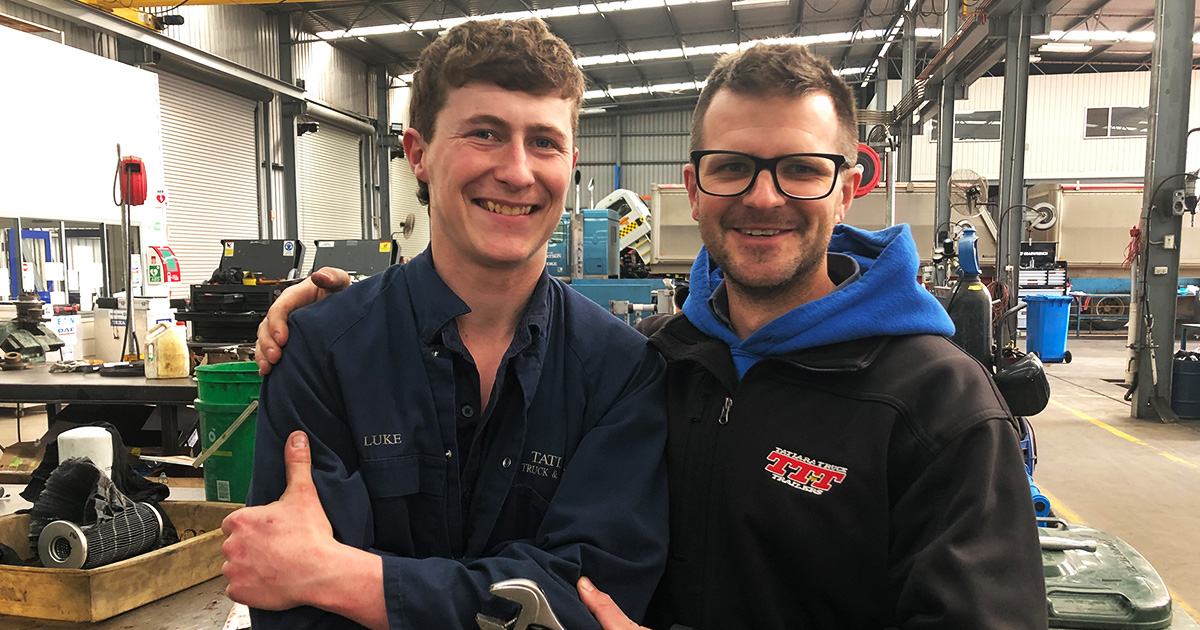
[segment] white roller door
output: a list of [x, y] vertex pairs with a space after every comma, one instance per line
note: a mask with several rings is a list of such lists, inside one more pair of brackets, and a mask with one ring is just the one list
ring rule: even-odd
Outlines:
[[188, 295], [188, 285], [205, 281], [220, 264], [222, 239], [259, 239], [259, 217], [256, 167], [255, 102], [219, 89], [164, 72], [159, 74], [159, 84], [165, 182], [168, 189], [169, 203], [166, 211], [168, 243], [180, 261], [182, 282], [172, 289], [172, 298]]
[[[429, 242], [429, 218], [427, 207], [419, 203], [416, 198], [417, 180], [406, 159], [394, 159], [390, 164], [390, 180], [391, 192], [390, 199], [391, 229], [397, 239], [402, 255], [405, 259], [411, 258], [425, 250]], [[414, 230], [407, 239], [402, 234], [402, 224], [410, 213], [414, 218]]]
[[359, 239], [363, 238], [360, 151], [361, 135], [322, 122], [319, 132], [305, 134], [297, 139], [298, 183], [298, 232], [306, 250], [301, 272], [308, 275], [315, 255], [314, 241], [332, 239]]

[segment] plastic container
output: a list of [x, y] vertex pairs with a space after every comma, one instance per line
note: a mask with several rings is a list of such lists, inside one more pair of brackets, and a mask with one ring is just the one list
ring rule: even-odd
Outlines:
[[190, 372], [190, 356], [185, 342], [174, 325], [165, 323], [158, 323], [148, 334], [146, 345], [145, 374], [148, 379], [181, 378], [189, 376]]
[[1191, 419], [1200, 419], [1200, 361], [1193, 361], [1181, 359], [1174, 359], [1172, 369], [1171, 408], [1180, 418]]
[[[250, 415], [237, 429], [203, 464], [206, 501], [244, 503], [250, 482], [255, 444], [256, 411]], [[197, 399], [194, 403], [200, 417], [200, 432], [202, 449], [209, 448], [234, 422], [250, 403], [212, 403]]]
[[261, 378], [258, 374], [257, 363], [246, 361], [200, 366], [196, 368], [198, 399], [207, 403], [241, 404], [243, 408], [252, 400], [258, 397], [261, 386]]
[[1043, 362], [1071, 362], [1071, 355], [1065, 349], [1069, 328], [1070, 308], [1073, 298], [1069, 296], [1041, 295], [1029, 295], [1022, 298], [1028, 305], [1026, 351], [1037, 353]]

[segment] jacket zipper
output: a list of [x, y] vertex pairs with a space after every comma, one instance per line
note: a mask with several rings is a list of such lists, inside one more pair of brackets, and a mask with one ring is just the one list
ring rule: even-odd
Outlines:
[[732, 400], [730, 397], [726, 397], [722, 411], [719, 418], [719, 424], [724, 425], [728, 424], [729, 420], [729, 415], [731, 408], [732, 404]]

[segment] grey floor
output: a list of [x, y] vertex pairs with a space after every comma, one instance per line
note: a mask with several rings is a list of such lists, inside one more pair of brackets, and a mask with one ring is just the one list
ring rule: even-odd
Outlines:
[[1126, 389], [1120, 385], [1126, 364], [1126, 340], [1123, 336], [1068, 338], [1067, 348], [1074, 358], [1071, 363], [1047, 364], [1052, 396], [1048, 409], [1031, 418], [1037, 438], [1039, 459], [1034, 481], [1052, 501], [1057, 515], [1116, 534], [1134, 547], [1154, 565], [1174, 595], [1177, 612], [1184, 611], [1194, 618], [1200, 618], [1200, 500], [1200, 420], [1185, 420], [1175, 424], [1130, 418], [1130, 403], [1123, 400]]
[[[1070, 337], [1067, 346], [1073, 357], [1072, 363], [1046, 364], [1053, 397], [1047, 409], [1032, 418], [1040, 453], [1034, 480], [1053, 503], [1057, 514], [1071, 521], [1084, 523], [1117, 535], [1137, 549], [1157, 568], [1175, 596], [1177, 610], [1199, 619], [1200, 595], [1200, 419], [1172, 424], [1130, 418], [1130, 405], [1122, 399], [1126, 390], [1120, 385], [1126, 362], [1125, 336], [1113, 334], [1105, 336]], [[21, 435], [26, 440], [34, 440], [46, 430], [45, 413], [36, 413], [21, 420]], [[0, 445], [16, 442], [16, 424], [11, 410], [0, 410]]]

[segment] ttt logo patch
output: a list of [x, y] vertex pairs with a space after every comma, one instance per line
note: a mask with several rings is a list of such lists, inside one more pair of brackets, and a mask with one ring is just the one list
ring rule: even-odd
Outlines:
[[817, 461], [778, 447], [766, 457], [770, 463], [764, 468], [771, 473], [773, 479], [804, 491], [819, 495], [832, 488], [832, 484], [842, 482], [848, 473], [847, 468]]

